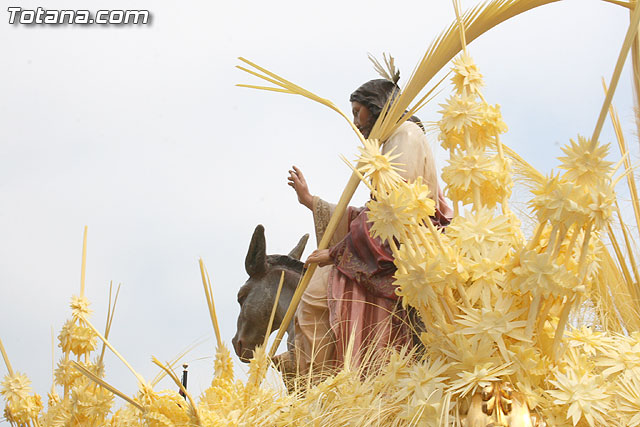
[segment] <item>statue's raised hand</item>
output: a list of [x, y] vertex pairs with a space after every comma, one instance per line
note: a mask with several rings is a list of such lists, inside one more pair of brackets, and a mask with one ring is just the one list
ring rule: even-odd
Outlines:
[[313, 197], [309, 191], [309, 189], [303, 174], [297, 166], [292, 166], [292, 170], [289, 170], [288, 185], [292, 187], [296, 192], [298, 199], [299, 203], [305, 206], [311, 210], [313, 210]]

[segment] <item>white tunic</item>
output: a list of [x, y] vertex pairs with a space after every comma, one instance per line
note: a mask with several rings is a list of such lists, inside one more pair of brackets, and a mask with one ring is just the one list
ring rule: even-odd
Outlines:
[[383, 154], [387, 154], [393, 149], [392, 155], [399, 155], [393, 162], [402, 164], [397, 167], [404, 169], [398, 173], [407, 181], [411, 182], [415, 181], [418, 177], [422, 177], [423, 183], [429, 187], [430, 191], [430, 196], [436, 203], [437, 209], [438, 197], [438, 179], [435, 161], [432, 151], [426, 136], [420, 127], [414, 122], [407, 121], [400, 125], [383, 145], [381, 150]]

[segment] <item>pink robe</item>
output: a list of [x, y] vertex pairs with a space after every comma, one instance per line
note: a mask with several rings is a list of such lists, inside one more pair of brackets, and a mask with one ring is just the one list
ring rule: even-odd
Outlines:
[[390, 346], [398, 348], [404, 345], [410, 346], [413, 341], [406, 311], [398, 301], [398, 297], [395, 293], [394, 274], [396, 270], [389, 246], [370, 236], [366, 209], [349, 208], [349, 218], [357, 214], [349, 226], [349, 232], [343, 240], [331, 249], [330, 253], [335, 265], [329, 276], [328, 291], [329, 319], [335, 339], [335, 356], [338, 367], [343, 366], [349, 341], [353, 338], [352, 368], [358, 369], [365, 360], [368, 365], [381, 359], [381, 351]]
[[[406, 309], [402, 307], [395, 292], [394, 276], [396, 268], [390, 247], [387, 243], [383, 244], [380, 239], [371, 237], [367, 213], [367, 209], [349, 207], [347, 214], [350, 220], [349, 232], [338, 244], [331, 248], [330, 254], [334, 267], [329, 274], [328, 289], [329, 320], [335, 339], [335, 356], [337, 367], [343, 367], [349, 342], [353, 339], [352, 368], [358, 369], [365, 360], [369, 363], [384, 360], [381, 352], [390, 347], [398, 349], [403, 346], [411, 347], [413, 343], [411, 327]], [[440, 229], [448, 225], [453, 214], [440, 191], [439, 196], [440, 202], [432, 221]]]

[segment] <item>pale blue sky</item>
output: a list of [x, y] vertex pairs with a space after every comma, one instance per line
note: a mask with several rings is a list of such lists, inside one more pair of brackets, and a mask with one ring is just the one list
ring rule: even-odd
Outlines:
[[[57, 332], [69, 314], [68, 301], [79, 289], [82, 226], [89, 225], [87, 293], [93, 304], [95, 324], [104, 324], [109, 281], [123, 284], [112, 332], [112, 342], [146, 379], [157, 373], [149, 358], [169, 359], [198, 338], [212, 336], [196, 259], [202, 255], [211, 275], [223, 336], [230, 347], [238, 310], [235, 294], [246, 278], [243, 259], [255, 224], [265, 224], [269, 253], [287, 253], [303, 233], [312, 233], [311, 214], [299, 205], [286, 182], [287, 169], [294, 163], [304, 170], [313, 193], [335, 201], [351, 173], [338, 156], [355, 157], [357, 141], [345, 122], [330, 110], [302, 98], [238, 88], [233, 85], [258, 81], [234, 68], [242, 55], [349, 110], [348, 95], [361, 83], [376, 76], [365, 54], [388, 52], [395, 56], [405, 82], [431, 40], [455, 18], [450, 1], [367, 1], [302, 3], [298, 1], [243, 2], [111, 1], [47, 1], [47, 8], [150, 9], [154, 24], [147, 27], [29, 27], [9, 25], [7, 9], [0, 10], [0, 303], [0, 334], [15, 369], [29, 374], [38, 393], [45, 395], [51, 384], [50, 327]], [[597, 0], [566, 0], [519, 16], [472, 43], [469, 50], [485, 76], [487, 101], [500, 104], [510, 130], [503, 140], [544, 173], [556, 165], [561, 145], [580, 134], [591, 135], [603, 98], [600, 76], [610, 77], [628, 22], [628, 10]], [[215, 340], [210, 339], [185, 359], [191, 362], [191, 390], [197, 395], [211, 380], [212, 359], [194, 360], [212, 355]], [[629, 69], [624, 72], [615, 101], [637, 160]], [[136, 392], [135, 378], [110, 354], [107, 359], [107, 380], [128, 393]], [[424, 121], [437, 121], [439, 107], [435, 101], [419, 114]], [[607, 122], [601, 140], [615, 142]], [[361, 189], [354, 203], [363, 203], [368, 195]], [[24, 9], [42, 4], [31, 1], [19, 1]], [[442, 167], [444, 154], [437, 148]], [[462, 1], [464, 8], [476, 2]]]

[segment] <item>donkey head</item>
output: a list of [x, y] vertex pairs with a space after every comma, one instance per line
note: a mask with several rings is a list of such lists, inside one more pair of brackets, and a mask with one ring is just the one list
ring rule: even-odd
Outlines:
[[[232, 341], [236, 353], [242, 361], [247, 362], [252, 355], [254, 349], [264, 341], [282, 272], [286, 273], [272, 328], [272, 332], [280, 327], [284, 313], [290, 302], [302, 271], [303, 264], [299, 261], [308, 240], [308, 234], [304, 235], [288, 255], [267, 255], [263, 225], [258, 225], [254, 231], [245, 261], [245, 268], [249, 278], [239, 290], [237, 298], [241, 308], [237, 323], [237, 331]], [[292, 341], [291, 333], [288, 341]]]

